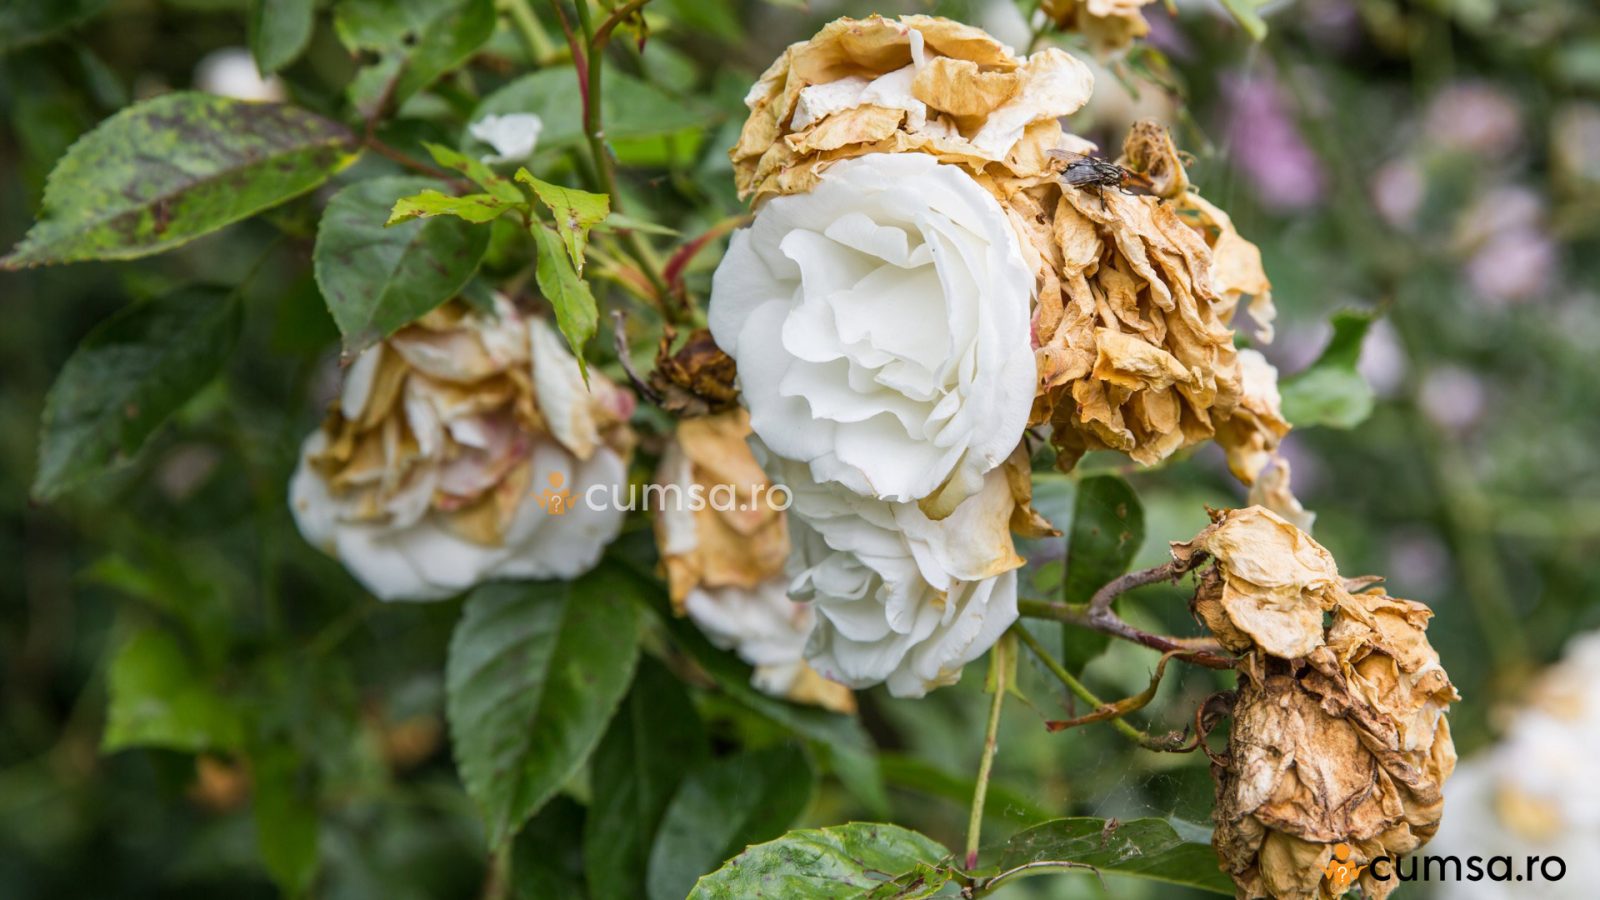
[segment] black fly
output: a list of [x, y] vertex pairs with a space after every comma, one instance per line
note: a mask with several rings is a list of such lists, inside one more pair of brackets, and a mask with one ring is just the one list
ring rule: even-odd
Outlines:
[[1083, 189], [1093, 189], [1099, 196], [1104, 208], [1104, 188], [1114, 188], [1127, 195], [1153, 195], [1153, 186], [1148, 178], [1109, 161], [1083, 154], [1060, 150], [1049, 150], [1049, 155], [1067, 161], [1060, 177], [1063, 184]]

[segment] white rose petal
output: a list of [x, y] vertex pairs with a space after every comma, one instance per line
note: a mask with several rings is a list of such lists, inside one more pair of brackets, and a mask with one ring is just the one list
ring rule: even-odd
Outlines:
[[469, 132], [473, 138], [489, 145], [495, 150], [495, 154], [485, 154], [481, 161], [493, 164], [523, 162], [532, 156], [542, 129], [542, 120], [540, 116], [530, 113], [515, 113], [502, 115], [487, 115], [470, 125]]
[[747, 663], [756, 668], [751, 681], [762, 691], [777, 696], [786, 696], [804, 670], [803, 655], [814, 621], [812, 606], [790, 600], [788, 596], [788, 579], [782, 576], [764, 581], [751, 590], [735, 586], [693, 588], [685, 599], [685, 612], [714, 645], [726, 649], [732, 649]]
[[770, 473], [792, 491], [794, 501], [789, 511], [793, 547], [790, 558], [791, 596], [811, 602], [818, 618], [806, 650], [806, 661], [825, 677], [857, 689], [884, 682], [895, 697], [921, 697], [930, 689], [957, 681], [964, 665], [984, 653], [1017, 618], [1016, 568], [1023, 562], [1015, 553], [1007, 524], [1014, 504], [1004, 471], [990, 472], [978, 493], [964, 501], [947, 520], [932, 521], [912, 503], [885, 503], [810, 480], [805, 466], [769, 455], [758, 445], [758, 457], [764, 457]]
[[754, 432], [776, 455], [809, 463], [812, 477], [862, 494], [897, 502], [920, 501], [934, 515], [947, 514], [1017, 447], [1033, 400], [1035, 369], [1029, 331], [1029, 309], [1034, 280], [1001, 206], [964, 171], [922, 154], [874, 154], [835, 164], [812, 193], [774, 199], [763, 207], [751, 227], [736, 234], [715, 276], [708, 323], [718, 344], [736, 360]]
[[262, 77], [250, 52], [243, 47], [228, 47], [216, 50], [203, 57], [195, 68], [194, 85], [197, 89], [208, 93], [240, 100], [260, 102], [283, 102], [287, 96], [283, 83], [275, 76]]

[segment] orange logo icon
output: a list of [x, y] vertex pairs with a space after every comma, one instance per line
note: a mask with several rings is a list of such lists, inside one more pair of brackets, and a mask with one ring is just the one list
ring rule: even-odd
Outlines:
[[551, 472], [548, 476], [549, 487], [537, 497], [538, 506], [552, 516], [559, 516], [564, 514], [570, 506], [572, 498], [571, 491], [563, 488], [564, 476], [559, 472]]
[[1335, 894], [1343, 892], [1351, 886], [1366, 866], [1353, 864], [1349, 861], [1352, 847], [1345, 843], [1338, 843], [1333, 850], [1333, 857], [1324, 869], [1324, 875], [1329, 883], [1328, 887]]

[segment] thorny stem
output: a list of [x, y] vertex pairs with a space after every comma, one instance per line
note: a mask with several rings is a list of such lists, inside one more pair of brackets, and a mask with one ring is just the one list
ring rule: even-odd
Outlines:
[[990, 678], [993, 694], [969, 818], [965, 860], [965, 868], [969, 871], [977, 867], [982, 818], [994, 756], [997, 749], [997, 735], [1002, 707], [1007, 690], [1006, 678], [1010, 667], [1007, 655], [1012, 644], [1003, 640], [996, 643], [990, 653]]
[[1203, 555], [1198, 553], [1185, 562], [1175, 561], [1148, 569], [1126, 574], [1108, 583], [1095, 592], [1088, 604], [1081, 605], [1031, 600], [1018, 600], [1019, 614], [1028, 617], [1049, 619], [1097, 631], [1167, 653], [1175, 653], [1179, 658], [1191, 663], [1215, 669], [1230, 669], [1234, 667], [1233, 659], [1215, 653], [1215, 644], [1207, 639], [1178, 638], [1152, 634], [1136, 628], [1119, 617], [1111, 607], [1115, 598], [1135, 588], [1163, 581], [1175, 581], [1203, 561]]
[[[602, 116], [603, 66], [604, 50], [613, 28], [642, 7], [649, 0], [633, 0], [611, 13], [596, 31], [587, 0], [577, 0], [575, 6], [586, 52], [580, 53], [574, 48], [574, 65], [578, 72], [583, 102], [583, 121], [585, 134], [600, 191], [608, 195], [613, 210], [622, 208], [613, 162], [605, 143]], [[658, 309], [669, 323], [677, 321], [676, 311], [672, 309], [665, 280], [660, 272], [655, 254], [641, 234], [630, 230], [623, 238], [624, 249], [636, 262], [656, 295]], [[575, 43], [560, 0], [551, 1], [568, 34], [569, 43]]]

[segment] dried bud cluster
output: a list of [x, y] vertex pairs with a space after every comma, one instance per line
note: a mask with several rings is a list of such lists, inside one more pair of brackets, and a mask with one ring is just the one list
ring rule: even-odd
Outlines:
[[750, 432], [747, 414], [741, 408], [719, 414], [685, 419], [678, 424], [674, 442], [664, 451], [656, 481], [664, 490], [655, 509], [655, 532], [672, 602], [679, 615], [686, 614], [717, 645], [733, 649], [756, 669], [751, 680], [765, 692], [843, 712], [854, 710], [854, 697], [847, 687], [822, 679], [802, 658], [815, 618], [813, 607], [789, 600], [785, 568], [790, 548], [786, 516], [770, 494], [771, 483], [745, 442]]
[[[1228, 748], [1213, 764], [1217, 801], [1213, 843], [1241, 898], [1314, 898], [1338, 896], [1358, 883], [1368, 898], [1387, 896], [1397, 882], [1375, 880], [1363, 867], [1381, 855], [1394, 859], [1417, 849], [1437, 831], [1442, 813], [1441, 786], [1454, 768], [1455, 754], [1444, 712], [1458, 697], [1424, 632], [1432, 613], [1422, 604], [1390, 597], [1378, 589], [1350, 593], [1326, 550], [1276, 514], [1255, 507], [1216, 514], [1216, 522], [1190, 542], [1173, 544], [1174, 557], [1185, 562], [1204, 552], [1217, 561], [1203, 576], [1193, 604], [1196, 615], [1226, 648], [1242, 655]], [[1337, 851], [1346, 868], [1328, 868]]]
[[291, 488], [291, 507], [307, 540], [337, 557], [378, 596], [385, 599], [445, 598], [489, 577], [574, 577], [592, 566], [621, 525], [623, 513], [576, 502], [591, 485], [621, 486], [635, 438], [627, 425], [635, 399], [595, 372], [585, 386], [576, 362], [552, 328], [539, 319], [524, 317], [509, 301], [498, 297], [493, 313], [480, 312], [457, 300], [436, 309], [358, 357], [346, 374], [341, 397], [320, 429], [307, 438]]

